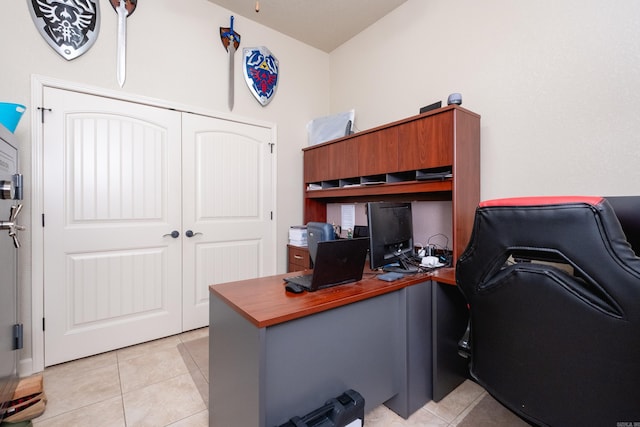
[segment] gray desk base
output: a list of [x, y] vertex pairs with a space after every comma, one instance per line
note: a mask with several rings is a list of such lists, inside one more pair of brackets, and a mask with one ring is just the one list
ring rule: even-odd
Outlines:
[[266, 328], [257, 328], [214, 294], [210, 295], [210, 426], [276, 426], [296, 415], [301, 416], [323, 405], [325, 401], [351, 388], [359, 392], [365, 399], [365, 413], [383, 403], [405, 418], [428, 402], [432, 396], [431, 365], [431, 282], [425, 282], [390, 293]]
[[433, 282], [432, 330], [433, 350], [432, 400], [437, 401], [442, 399], [466, 379], [470, 377], [468, 371], [468, 360], [458, 355], [458, 342], [465, 332], [469, 316], [466, 301], [457, 287], [445, 284]]

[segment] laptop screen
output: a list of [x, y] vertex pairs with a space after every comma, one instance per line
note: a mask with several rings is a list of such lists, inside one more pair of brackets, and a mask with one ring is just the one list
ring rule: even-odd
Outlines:
[[331, 241], [319, 242], [316, 256], [316, 260], [313, 271], [312, 290], [343, 283], [353, 282], [361, 280], [368, 247], [368, 238], [355, 238], [353, 239], [342, 239]]

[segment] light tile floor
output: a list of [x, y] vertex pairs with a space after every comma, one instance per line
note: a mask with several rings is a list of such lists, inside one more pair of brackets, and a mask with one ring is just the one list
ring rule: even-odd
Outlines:
[[[44, 372], [44, 386], [48, 401], [45, 413], [32, 421], [35, 427], [59, 427], [88, 426], [95, 427], [137, 426], [208, 427], [208, 327], [178, 335], [46, 368]], [[366, 427], [433, 426], [455, 426], [487, 393], [472, 381], [466, 381], [439, 403], [429, 402], [406, 420], [381, 405], [364, 415]]]

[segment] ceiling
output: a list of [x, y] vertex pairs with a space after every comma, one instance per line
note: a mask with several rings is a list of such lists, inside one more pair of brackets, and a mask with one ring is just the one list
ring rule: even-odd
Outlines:
[[[326, 52], [330, 52], [405, 2], [407, 0], [259, 0], [259, 12], [256, 14], [256, 0], [209, 0], [209, 1], [229, 10], [236, 15], [250, 19]], [[237, 31], [242, 36], [242, 30]]]

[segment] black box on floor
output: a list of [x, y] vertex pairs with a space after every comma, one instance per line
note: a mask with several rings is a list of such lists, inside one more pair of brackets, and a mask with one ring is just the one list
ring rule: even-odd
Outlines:
[[313, 411], [301, 418], [296, 416], [292, 418], [286, 423], [278, 427], [345, 427], [360, 419], [360, 423], [353, 424], [356, 426], [364, 426], [364, 398], [357, 392], [350, 389], [338, 397], [328, 400], [324, 406]]

